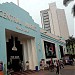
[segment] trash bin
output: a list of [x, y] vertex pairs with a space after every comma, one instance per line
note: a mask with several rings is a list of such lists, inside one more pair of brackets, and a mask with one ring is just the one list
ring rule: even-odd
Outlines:
[[38, 66], [35, 66], [35, 70], [38, 71]]

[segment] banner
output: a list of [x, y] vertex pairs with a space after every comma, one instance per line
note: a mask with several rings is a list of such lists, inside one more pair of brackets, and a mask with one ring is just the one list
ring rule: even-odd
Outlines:
[[45, 54], [46, 58], [52, 58], [50, 57], [55, 58], [56, 58], [56, 53], [55, 48], [55, 44], [50, 42], [44, 41]]

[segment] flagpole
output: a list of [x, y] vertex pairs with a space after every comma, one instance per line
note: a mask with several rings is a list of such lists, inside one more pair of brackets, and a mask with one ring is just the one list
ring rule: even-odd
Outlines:
[[17, 4], [19, 7], [19, 0], [17, 0]]

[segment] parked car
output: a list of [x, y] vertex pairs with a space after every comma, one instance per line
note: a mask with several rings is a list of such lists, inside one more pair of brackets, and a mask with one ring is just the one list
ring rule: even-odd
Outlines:
[[73, 60], [68, 57], [70, 56], [65, 56], [65, 65], [73, 65]]
[[65, 58], [65, 65], [69, 65], [70, 64], [69, 59], [69, 57], [67, 55]]

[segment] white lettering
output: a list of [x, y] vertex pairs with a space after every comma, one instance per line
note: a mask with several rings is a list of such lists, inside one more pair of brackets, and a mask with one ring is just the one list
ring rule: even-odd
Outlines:
[[[20, 25], [24, 25], [24, 26], [29, 28], [33, 30], [36, 30], [36, 27], [31, 25], [27, 23], [25, 23], [16, 18], [17, 17], [11, 16], [11, 15], [4, 12], [0, 10], [0, 17], [7, 19], [16, 23]], [[23, 31], [23, 29], [19, 29], [22, 31]], [[25, 31], [25, 30], [24, 29], [24, 31]]]
[[26, 32], [30, 32], [29, 31], [22, 28], [18, 26], [17, 25], [16, 29]]

